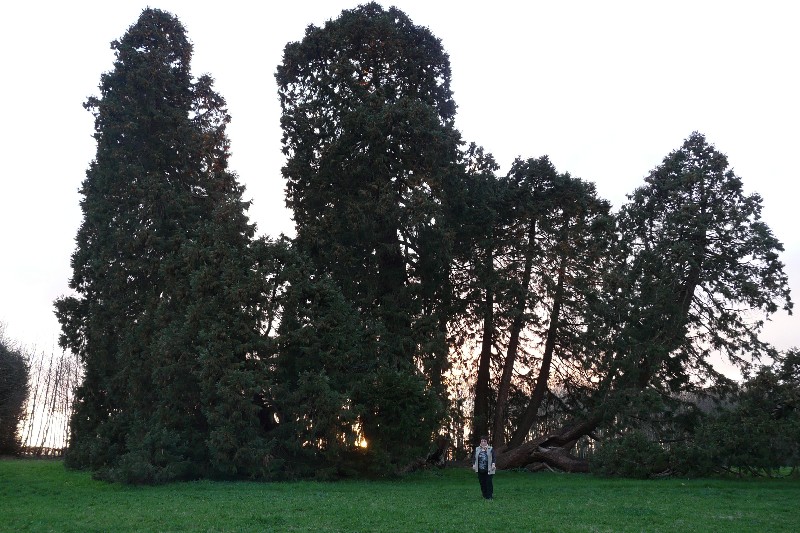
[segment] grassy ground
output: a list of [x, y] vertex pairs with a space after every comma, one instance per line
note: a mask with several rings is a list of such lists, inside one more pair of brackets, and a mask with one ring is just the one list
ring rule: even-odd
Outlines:
[[131, 487], [92, 481], [89, 474], [66, 471], [60, 461], [0, 460], [0, 531], [56, 531], [60, 532], [123, 531], [532, 531], [642, 531], [755, 532], [800, 531], [800, 480], [691, 480], [669, 479], [651, 481], [604, 479], [590, 476], [500, 471], [495, 477], [495, 500], [483, 501], [475, 474], [466, 469], [424, 472], [393, 481], [300, 482], [292, 483], [229, 483], [204, 481], [153, 487]]

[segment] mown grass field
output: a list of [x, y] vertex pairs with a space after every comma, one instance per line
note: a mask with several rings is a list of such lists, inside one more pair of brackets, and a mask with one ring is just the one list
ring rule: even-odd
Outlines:
[[0, 530], [13, 532], [170, 531], [483, 531], [536, 532], [642, 531], [755, 532], [800, 531], [800, 480], [665, 479], [644, 481], [596, 478], [592, 476], [548, 473], [500, 472], [495, 477], [495, 501], [482, 500], [475, 475], [468, 468], [417, 473], [396, 481], [370, 481], [266, 483], [204, 481], [153, 487], [132, 487], [93, 481], [88, 473], [67, 471], [60, 461], [2, 460], [0, 464]]

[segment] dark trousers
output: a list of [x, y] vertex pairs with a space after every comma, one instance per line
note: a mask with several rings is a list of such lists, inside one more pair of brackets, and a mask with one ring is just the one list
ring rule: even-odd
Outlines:
[[478, 477], [483, 497], [487, 499], [493, 499], [493, 476], [488, 474], [488, 472], [478, 472]]

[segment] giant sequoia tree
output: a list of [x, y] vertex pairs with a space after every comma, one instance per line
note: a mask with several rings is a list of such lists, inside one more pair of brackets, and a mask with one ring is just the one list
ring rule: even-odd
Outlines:
[[[451, 127], [455, 106], [451, 96], [449, 60], [439, 41], [427, 29], [414, 25], [403, 12], [370, 3], [348, 11], [320, 28], [310, 25], [302, 41], [288, 44], [276, 75], [282, 110], [283, 144], [288, 160], [283, 172], [287, 182], [287, 205], [293, 210], [297, 231], [296, 246], [309, 257], [319, 275], [327, 275], [359, 317], [370, 341], [371, 362], [359, 371], [368, 373], [352, 402], [364, 407], [358, 421], [370, 446], [376, 453], [388, 452], [390, 461], [409, 453], [408, 441], [425, 443], [439, 425], [443, 392], [441, 375], [447, 359], [446, 332], [449, 249], [446, 212], [448, 197], [458, 176], [458, 133]], [[404, 432], [422, 439], [402, 438]]]
[[541, 462], [574, 471], [588, 466], [567, 453], [578, 439], [626, 421], [707, 381], [725, 381], [708, 361], [717, 352], [746, 367], [746, 357], [775, 354], [758, 336], [762, 322], [752, 317], [792, 308], [777, 241], [760, 218], [761, 198], [746, 194], [725, 158], [696, 133], [654, 170], [615, 217], [590, 183], [557, 172], [547, 158], [516, 160], [507, 176], [498, 179], [494, 159], [473, 144], [462, 154], [451, 91], [449, 60], [438, 39], [398, 10], [371, 3], [345, 12], [322, 27], [309, 26], [302, 41], [287, 44], [276, 74], [281, 105], [287, 205], [294, 211], [296, 240], [254, 240], [240, 186], [228, 167], [227, 112], [209, 77], [193, 78], [190, 71], [192, 48], [177, 18], [149, 8], [113, 47], [117, 57], [112, 71], [101, 76], [100, 95], [86, 102], [95, 117], [96, 156], [81, 187], [83, 217], [72, 262], [71, 295], [55, 302], [64, 346], [79, 355], [86, 367], [72, 419], [67, 465], [96, 469], [102, 477], [140, 483], [199, 477], [338, 476], [365, 471], [394, 472], [420, 456], [442, 424], [448, 399], [447, 365], [476, 342], [472, 432], [494, 431], [502, 468]]
[[[587, 302], [594, 295], [603, 263], [602, 259], [614, 235], [607, 203], [597, 198], [593, 185], [556, 171], [546, 156], [538, 159], [516, 160], [507, 176], [498, 179], [485, 171], [470, 174], [468, 193], [470, 209], [466, 212], [462, 226], [471, 250], [465, 265], [469, 281], [461, 286], [472, 312], [473, 327], [480, 339], [473, 412], [473, 433], [488, 434], [493, 411], [493, 439], [496, 446], [502, 447], [508, 435], [513, 435], [511, 446], [520, 445], [530, 431], [553, 380], [555, 361], [579, 358], [581, 349], [579, 338], [584, 330]], [[493, 406], [490, 397], [493, 393], [497, 396]]]
[[112, 43], [116, 56], [113, 70], [101, 76], [100, 96], [90, 98], [85, 107], [94, 113], [97, 152], [81, 188], [83, 218], [72, 260], [73, 274], [69, 284], [76, 294], [55, 302], [62, 329], [61, 344], [79, 354], [85, 366], [85, 379], [78, 391], [67, 458], [69, 466], [96, 468], [110, 478], [146, 482], [210, 475], [225, 476], [253, 474], [263, 458], [257, 413], [251, 399], [262, 387], [258, 382], [264, 374], [257, 368], [259, 280], [254, 279], [249, 243], [254, 230], [244, 214], [243, 190], [227, 167], [228, 143], [224, 128], [229, 120], [223, 99], [212, 89], [210, 77], [193, 78], [190, 72], [192, 48], [179, 21], [169, 13], [147, 8], [121, 39]]
[[[522, 342], [523, 327], [528, 329], [528, 349], [538, 354], [526, 363], [534, 369], [522, 409], [514, 422], [509, 445], [514, 446], [521, 444], [531, 429], [553, 381], [563, 389], [571, 367], [582, 359], [587, 325], [586, 316], [597, 291], [598, 281], [606, 264], [604, 260], [614, 236], [609, 204], [597, 197], [594, 185], [566, 174], [556, 174], [546, 157], [535, 160], [515, 161], [509, 176], [522, 201], [519, 218], [511, 225], [522, 246], [510, 247], [509, 252], [517, 261], [511, 261], [505, 277], [515, 280], [511, 293], [514, 297], [510, 306], [511, 323], [497, 402], [505, 400], [504, 392], [510, 385], [509, 375]], [[504, 423], [502, 405], [498, 405], [495, 418], [495, 441], [501, 446]]]
[[573, 461], [563, 454], [576, 440], [636, 409], [653, 409], [640, 403], [642, 398], [673, 398], [681, 391], [694, 390], [698, 385], [725, 380], [711, 363], [712, 354], [721, 354], [734, 363], [746, 367], [749, 358], [772, 354], [772, 348], [757, 337], [764, 318], [781, 307], [790, 312], [792, 305], [782, 263], [777, 256], [783, 247], [760, 218], [761, 197], [744, 194], [741, 180], [728, 167], [727, 158], [709, 145], [701, 134], [694, 133], [645, 179], [646, 184], [634, 192], [619, 214], [619, 239], [602, 278], [602, 297], [589, 307], [582, 365], [586, 378], [573, 383], [564, 402], [571, 421], [555, 431], [515, 448], [501, 459], [502, 466], [509, 467], [539, 460], [571, 469], [586, 469], [586, 464]]

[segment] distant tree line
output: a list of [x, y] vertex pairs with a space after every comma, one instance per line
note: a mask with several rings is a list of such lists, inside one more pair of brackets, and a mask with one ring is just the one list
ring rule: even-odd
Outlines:
[[69, 423], [74, 401], [74, 392], [82, 377], [82, 366], [76, 355], [64, 350], [61, 354], [29, 351], [26, 355], [28, 364], [29, 378], [29, 387], [23, 419], [19, 428], [23, 447], [21, 451], [23, 455], [32, 457], [53, 456], [61, 456], [69, 439]]
[[73, 393], [81, 377], [82, 366], [74, 354], [66, 352], [59, 355], [37, 352], [21, 346], [6, 335], [4, 324], [0, 323], [0, 455], [41, 457], [61, 455], [69, 438], [69, 419], [72, 412]]
[[[614, 465], [631, 447], [616, 444], [645, 435], [646, 446], [731, 442], [714, 433], [741, 409], [753, 413], [763, 386], [785, 390], [779, 408], [789, 422], [776, 439], [782, 443], [797, 426], [797, 358], [760, 341], [761, 317], [792, 307], [778, 240], [760, 219], [761, 197], [746, 194], [726, 158], [696, 132], [657, 166], [617, 212], [585, 181], [557, 170], [547, 157], [516, 159], [505, 177], [491, 155], [456, 131], [449, 59], [438, 38], [397, 9], [370, 3], [347, 11], [320, 27], [309, 25], [302, 40], [287, 44], [276, 73], [282, 116], [286, 202], [295, 216], [296, 238], [256, 238], [237, 176], [228, 169], [227, 110], [210, 77], [190, 75], [192, 48], [181, 23], [170, 13], [148, 8], [113, 47], [116, 57], [113, 69], [101, 76], [100, 93], [85, 104], [95, 117], [96, 156], [81, 187], [83, 219], [72, 259], [72, 295], [56, 300], [62, 346], [80, 357], [86, 374], [76, 393], [66, 460], [70, 467], [92, 469], [99, 478], [143, 484], [204, 477], [268, 479], [396, 474], [414, 465], [440, 461], [451, 444], [461, 455], [478, 435], [491, 434], [501, 466], [588, 471], [591, 462], [575, 446], [598, 448], [597, 471], [625, 473]], [[706, 394], [721, 399], [738, 388], [710, 362], [721, 355], [747, 372], [754, 357], [781, 363], [761, 371], [726, 412], [706, 424], [695, 404]], [[717, 456], [703, 447], [710, 466], [742, 465], [735, 456]], [[797, 463], [788, 447], [767, 462]], [[655, 463], [649, 473], [670, 470]]]

